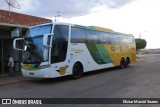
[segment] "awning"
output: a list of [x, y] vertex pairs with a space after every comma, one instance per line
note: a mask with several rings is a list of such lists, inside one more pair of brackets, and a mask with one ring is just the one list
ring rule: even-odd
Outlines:
[[27, 26], [15, 24], [1, 23], [0, 24], [0, 29], [3, 30], [11, 30], [13, 28], [17, 28], [18, 27], [22, 28], [22, 31], [26, 31], [30, 26]]

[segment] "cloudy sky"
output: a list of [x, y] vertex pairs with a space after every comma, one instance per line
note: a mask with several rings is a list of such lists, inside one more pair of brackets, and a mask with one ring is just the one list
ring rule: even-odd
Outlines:
[[[59, 21], [71, 23], [84, 25], [88, 26], [92, 25], [104, 27], [113, 29], [113, 30], [125, 33], [133, 34], [137, 39], [141, 33], [142, 38], [146, 39], [148, 43], [146, 48], [160, 48], [160, 39], [159, 41], [160, 31], [160, 0], [17, 0], [21, 6], [21, 9], [15, 9], [11, 8], [11, 11], [33, 15], [52, 19], [54, 21], [56, 15], [60, 15]], [[5, 1], [6, 0], [0, 0], [0, 8], [3, 9], [8, 10], [8, 7]]]

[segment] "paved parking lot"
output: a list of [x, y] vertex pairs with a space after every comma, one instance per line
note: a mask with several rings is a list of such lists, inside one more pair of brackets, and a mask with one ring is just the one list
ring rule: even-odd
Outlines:
[[57, 98], [159, 98], [160, 94], [160, 84], [159, 86], [160, 80], [160, 57], [158, 56], [147, 56], [142, 60], [130, 65], [130, 67], [125, 69], [114, 68], [101, 70], [88, 73], [85, 73], [80, 79], [76, 80], [72, 80], [68, 77], [65, 77], [53, 79], [45, 79], [29, 81], [24, 82], [0, 87], [0, 97], [3, 98]]

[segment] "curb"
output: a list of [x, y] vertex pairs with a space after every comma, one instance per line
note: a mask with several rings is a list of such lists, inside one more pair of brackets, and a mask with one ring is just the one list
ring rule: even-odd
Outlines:
[[[1, 74], [0, 77], [4, 77], [9, 76], [9, 74]], [[17, 76], [18, 75], [23, 75], [20, 73], [16, 73], [13, 75]]]
[[4, 86], [16, 84], [25, 82], [29, 81], [34, 80], [36, 79], [32, 79], [28, 80], [24, 80], [15, 82], [8, 83], [0, 84], [0, 86]]
[[23, 75], [21, 74], [15, 74], [14, 77], [9, 77], [9, 74], [3, 74], [5, 75], [0, 75], [0, 86], [4, 86], [9, 85], [20, 83], [30, 81], [38, 79], [39, 78], [31, 78], [23, 77]]

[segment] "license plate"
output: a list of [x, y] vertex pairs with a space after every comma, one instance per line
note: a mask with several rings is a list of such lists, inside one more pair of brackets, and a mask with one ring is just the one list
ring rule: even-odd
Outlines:
[[31, 75], [34, 75], [34, 73], [32, 72], [28, 73]]

